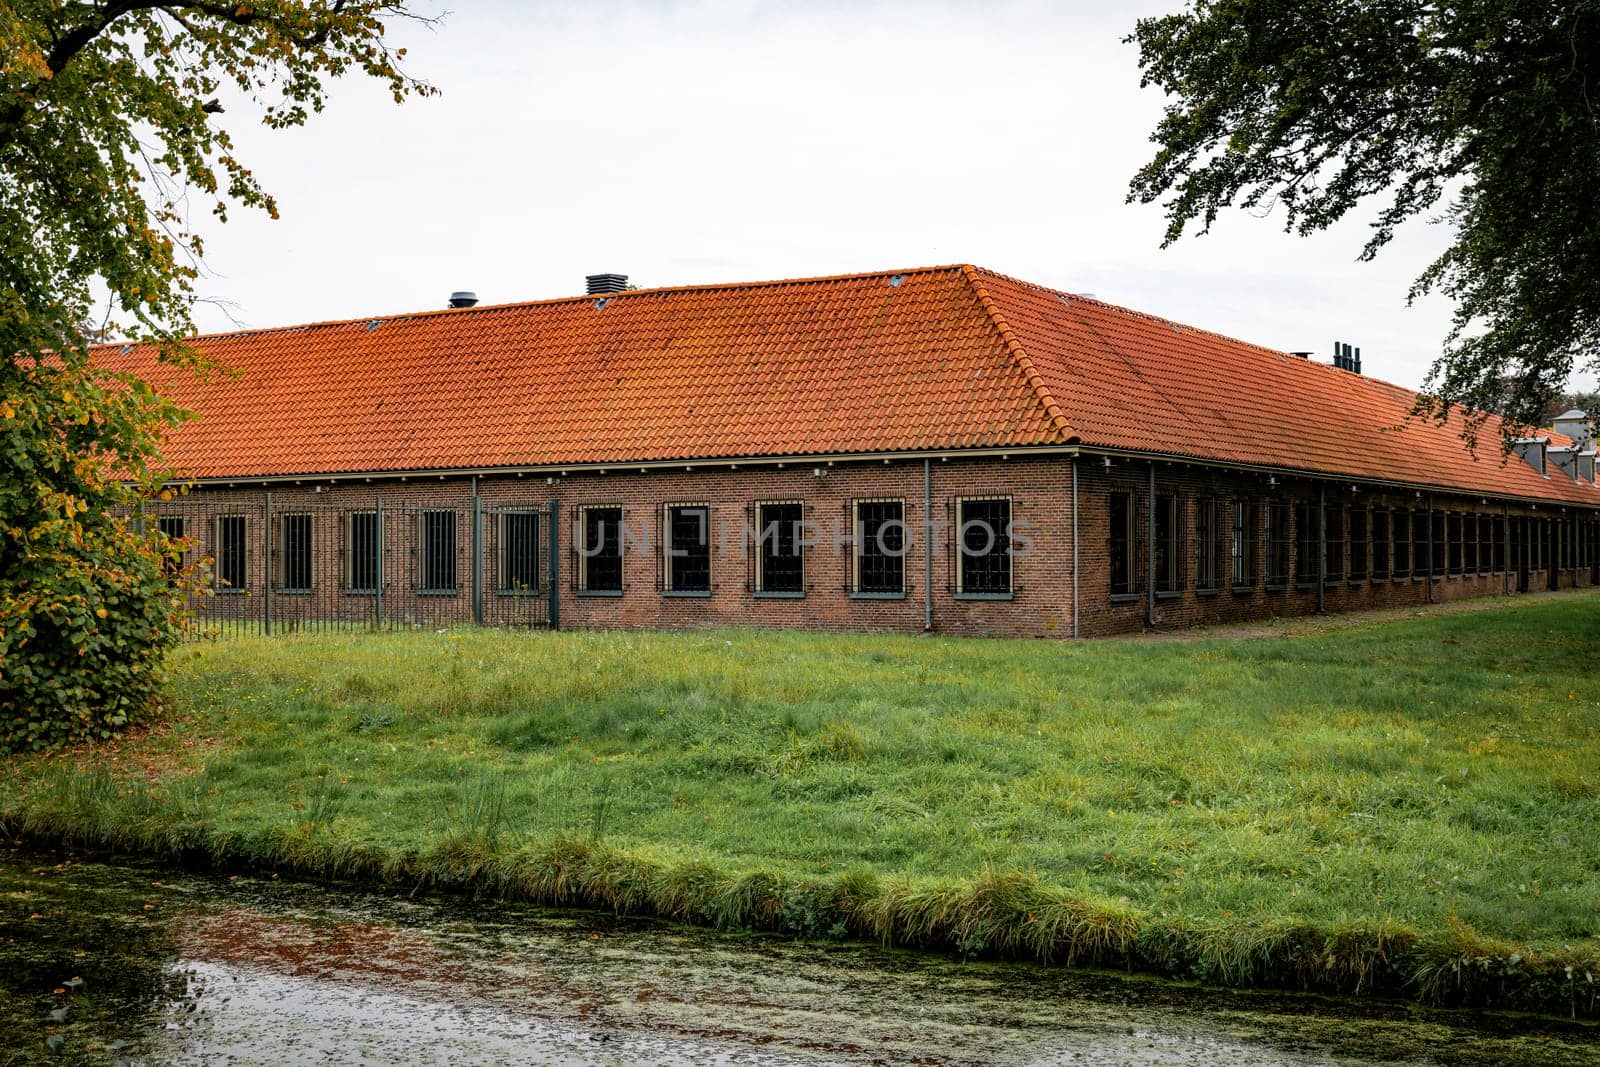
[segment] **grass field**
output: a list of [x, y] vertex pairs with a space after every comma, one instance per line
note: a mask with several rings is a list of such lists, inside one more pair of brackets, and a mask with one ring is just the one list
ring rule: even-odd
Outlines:
[[1470, 613], [1439, 613], [1297, 637], [1226, 641], [1056, 643], [722, 631], [665, 634], [451, 632], [232, 640], [182, 649], [169, 722], [112, 747], [0, 762], [0, 822], [12, 833], [319, 871], [471, 885], [484, 891], [648, 911], [699, 922], [1116, 964], [1229, 983], [1393, 990], [1438, 999], [1596, 1011], [1600, 952], [1600, 595], [1579, 592]]

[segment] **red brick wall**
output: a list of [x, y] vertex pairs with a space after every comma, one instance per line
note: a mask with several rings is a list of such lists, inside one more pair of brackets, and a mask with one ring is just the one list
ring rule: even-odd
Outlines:
[[[553, 498], [560, 507], [559, 596], [563, 627], [694, 627], [732, 624], [821, 629], [921, 632], [926, 591], [922, 461], [897, 461], [746, 467], [704, 467], [481, 479], [484, 506], [546, 508]], [[1072, 464], [1062, 457], [933, 461], [933, 628], [942, 633], [1065, 638], [1073, 626]], [[1319, 483], [1221, 471], [1176, 464], [1156, 464], [1157, 492], [1176, 494], [1180, 504], [1180, 591], [1157, 598], [1157, 625], [1164, 630], [1316, 611], [1317, 591], [1292, 580], [1282, 592], [1264, 588], [1263, 505], [1271, 498], [1316, 500]], [[1085, 636], [1141, 630], [1145, 625], [1147, 462], [1078, 460], [1081, 581], [1079, 625]], [[342, 545], [341, 511], [370, 508], [380, 494], [390, 515], [402, 504], [458, 509], [456, 595], [418, 598], [408, 560], [410, 530], [385, 524], [397, 564], [386, 564], [385, 612], [389, 619], [471, 618], [471, 480], [413, 479], [272, 488], [274, 511], [314, 506], [320, 546]], [[1019, 538], [1031, 543], [1014, 560], [1011, 599], [967, 600], [955, 593], [954, 501], [961, 496], [1009, 496]], [[751, 562], [743, 534], [750, 504], [800, 499], [821, 543], [806, 551], [804, 598], [774, 600], [750, 591]], [[903, 500], [908, 539], [903, 599], [863, 599], [850, 595], [851, 550], [833, 545], [835, 530], [848, 534], [851, 501], [885, 497]], [[704, 503], [713, 509], [712, 590], [707, 596], [665, 596], [659, 589], [659, 523], [664, 504]], [[573, 523], [583, 505], [620, 505], [626, 526], [650, 546], [630, 545], [624, 557], [624, 594], [586, 597], [574, 589]], [[1440, 578], [1328, 582], [1325, 602], [1331, 612], [1503, 593], [1516, 588], [1516, 574], [1478, 573]], [[1225, 547], [1229, 532], [1225, 503], [1237, 496], [1252, 499], [1252, 581], [1241, 591], [1232, 590], [1226, 552], [1220, 553], [1217, 593], [1195, 590], [1195, 501], [1203, 496], [1218, 500], [1218, 538]], [[1108, 494], [1115, 488], [1134, 493], [1136, 595], [1119, 601], [1110, 595]], [[1427, 502], [1416, 495], [1327, 483], [1328, 507], [1423, 508]], [[371, 609], [367, 598], [278, 595], [273, 600], [277, 618], [333, 602], [354, 619]], [[495, 596], [490, 546], [483, 601], [487, 622], [527, 617], [527, 601]], [[190, 499], [211, 506], [228, 500], [259, 508], [263, 488], [198, 490]], [[318, 587], [336, 590], [344, 573], [337, 548], [319, 549], [316, 565]], [[1499, 513], [1499, 506], [1435, 495], [1435, 510]], [[1592, 558], [1587, 570], [1559, 572], [1558, 585], [1591, 584]], [[1572, 512], [1511, 508], [1511, 517], [1572, 518]], [[247, 597], [234, 597], [221, 609], [247, 615], [260, 607]], [[266, 568], [257, 554], [249, 561], [256, 596]], [[1531, 572], [1531, 588], [1546, 589], [1548, 569]]]

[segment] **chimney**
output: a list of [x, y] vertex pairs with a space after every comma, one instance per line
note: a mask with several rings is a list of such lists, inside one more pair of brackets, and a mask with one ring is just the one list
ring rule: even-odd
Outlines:
[[474, 307], [479, 301], [474, 291], [453, 291], [449, 299], [449, 307], [458, 309]]
[[1357, 374], [1361, 373], [1360, 349], [1343, 342], [1335, 341], [1332, 365], [1337, 369], [1341, 369]]
[[1580, 444], [1584, 444], [1594, 440], [1595, 435], [1592, 421], [1584, 411], [1575, 408], [1564, 412], [1556, 417], [1552, 425], [1556, 431], [1572, 438]]
[[591, 295], [618, 293], [626, 291], [628, 287], [628, 276], [624, 274], [605, 273], [586, 276], [586, 294]]

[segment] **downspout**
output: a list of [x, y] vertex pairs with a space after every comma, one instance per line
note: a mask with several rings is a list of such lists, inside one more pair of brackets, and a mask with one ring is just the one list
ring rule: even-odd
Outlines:
[[924, 522], [925, 571], [924, 616], [924, 631], [928, 632], [933, 630], [933, 546], [931, 500], [931, 459], [924, 457], [924, 496], [923, 500]]
[[1327, 562], [1326, 555], [1327, 545], [1326, 532], [1326, 484], [1319, 486], [1319, 529], [1317, 614], [1326, 614], [1326, 603], [1325, 599], [1327, 571], [1326, 566]]
[[1075, 454], [1071, 460], [1072, 569], [1072, 635], [1075, 639], [1079, 637], [1079, 520], [1078, 459]]
[[1155, 510], [1156, 492], [1155, 464], [1153, 460], [1149, 463], [1148, 480], [1147, 527], [1147, 627], [1153, 630], [1156, 626], [1155, 553], [1156, 518]]

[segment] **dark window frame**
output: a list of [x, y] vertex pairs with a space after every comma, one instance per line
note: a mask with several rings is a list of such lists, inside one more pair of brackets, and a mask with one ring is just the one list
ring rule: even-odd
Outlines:
[[162, 564], [164, 573], [169, 577], [174, 577], [186, 568], [188, 552], [187, 524], [185, 515], [157, 515], [157, 530], [168, 542], [170, 547], [176, 547], [176, 552], [164, 558]]
[[1269, 590], [1282, 590], [1287, 588], [1292, 577], [1291, 564], [1293, 545], [1291, 522], [1293, 511], [1290, 501], [1285, 500], [1272, 500], [1267, 504], [1266, 527], [1266, 544], [1267, 554], [1264, 578], [1264, 583]]
[[[1136, 595], [1138, 590], [1136, 559], [1137, 552], [1135, 496], [1130, 490], [1113, 490], [1108, 493], [1108, 524], [1107, 557], [1110, 595], [1114, 597], [1131, 597]], [[1122, 529], [1119, 537], [1119, 525]]]
[[1218, 528], [1219, 510], [1216, 497], [1202, 496], [1194, 499], [1194, 541], [1195, 545], [1194, 562], [1194, 583], [1196, 592], [1214, 593], [1220, 590], [1220, 569], [1218, 565], [1220, 552], [1220, 532]]
[[[573, 577], [576, 594], [586, 596], [621, 596], [625, 588], [626, 556], [623, 532], [624, 508], [619, 504], [591, 504], [578, 506], [578, 521], [574, 532], [575, 572]], [[607, 522], [611, 525], [608, 537]], [[599, 546], [594, 545], [598, 536]], [[614, 584], [610, 583], [614, 572]]]
[[315, 571], [315, 518], [312, 512], [292, 511], [278, 514], [278, 538], [274, 546], [277, 556], [274, 580], [274, 592], [289, 595], [301, 595], [314, 593]]
[[[758, 596], [789, 598], [804, 597], [806, 590], [806, 556], [803, 533], [805, 506], [802, 500], [770, 500], [756, 502], [754, 509], [756, 524], [755, 565], [753, 593]], [[793, 518], [768, 517], [768, 510], [793, 510]], [[780, 577], [776, 584], [771, 578], [774, 573]]]
[[542, 535], [541, 511], [531, 508], [495, 509], [495, 535], [496, 595], [506, 597], [539, 595], [542, 588], [540, 557]]
[[851, 576], [851, 597], [865, 599], [900, 599], [906, 596], [906, 557], [911, 549], [910, 528], [906, 520], [905, 502], [903, 498], [872, 497], [852, 500], [850, 505], [853, 537]]
[[[378, 532], [378, 514], [376, 510], [354, 510], [346, 513], [344, 524], [345, 543], [344, 592], [353, 595], [373, 595], [377, 592], [379, 539]], [[360, 526], [368, 526], [364, 531]]]
[[1357, 584], [1367, 582], [1370, 577], [1370, 512], [1365, 506], [1353, 506], [1347, 510], [1347, 527], [1348, 555], [1346, 568], [1348, 581]]
[[[713, 558], [712, 509], [710, 504], [702, 502], [672, 502], [662, 506], [662, 594], [669, 596], [709, 596], [713, 591]], [[688, 533], [691, 527], [698, 532], [695, 536]]]
[[1391, 510], [1387, 508], [1375, 508], [1370, 511], [1371, 530], [1369, 543], [1371, 554], [1371, 580], [1377, 582], [1390, 580], [1392, 576], [1393, 560], [1392, 541], [1393, 531]]
[[[956, 526], [954, 531], [955, 547], [958, 555], [956, 597], [963, 599], [1006, 599], [1014, 596], [1014, 562], [1012, 541], [1013, 499], [1008, 495], [960, 496], [955, 500]], [[974, 524], [981, 524], [991, 535], [982, 543], [986, 551], [975, 555], [971, 535]], [[1003, 511], [1003, 525], [997, 530], [994, 517], [970, 520], [968, 508], [981, 510]]]
[[1182, 499], [1176, 492], [1155, 494], [1155, 507], [1154, 581], [1156, 595], [1170, 597], [1181, 594], [1184, 584], [1182, 562], [1185, 556], [1185, 547], [1183, 543], [1183, 514]]
[[214, 592], [220, 595], [243, 595], [249, 592], [248, 516], [241, 514], [222, 514], [214, 517], [213, 528], [212, 563], [213, 567], [212, 584]]
[[1230, 586], [1236, 592], [1255, 588], [1254, 546], [1254, 502], [1246, 498], [1236, 498], [1231, 501], [1228, 511], [1229, 519], [1229, 543], [1228, 550]]
[[460, 511], [452, 508], [425, 508], [418, 510], [416, 558], [416, 594], [424, 596], [459, 596]]

